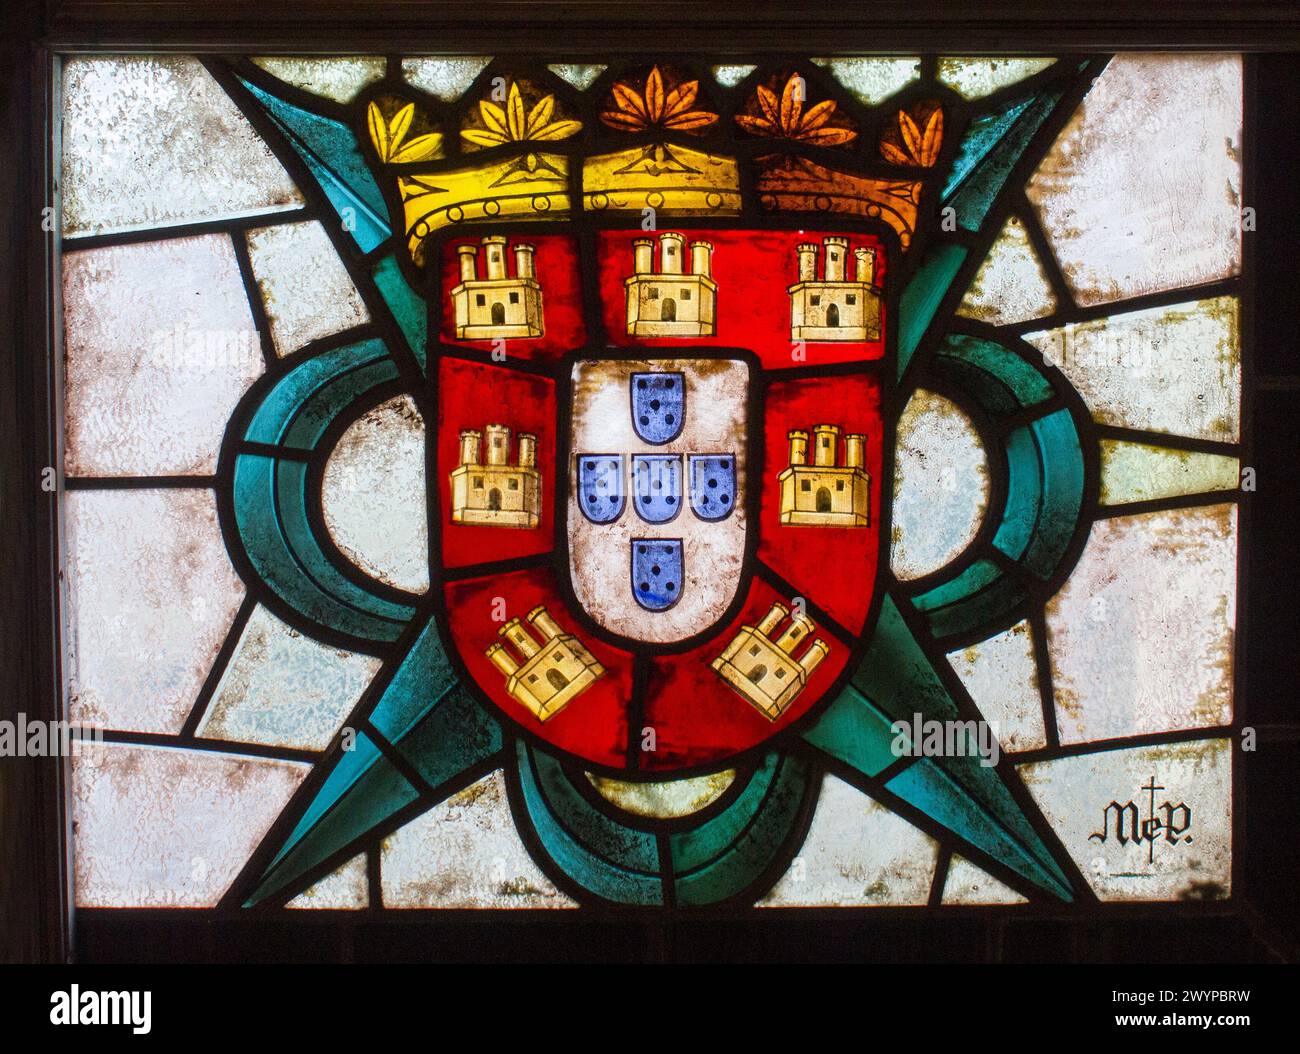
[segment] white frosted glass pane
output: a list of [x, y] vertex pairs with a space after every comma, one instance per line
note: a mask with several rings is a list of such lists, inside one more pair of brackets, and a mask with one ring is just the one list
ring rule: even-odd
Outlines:
[[504, 778], [498, 770], [443, 802], [398, 830], [383, 842], [381, 860], [382, 894], [386, 908], [560, 908], [576, 906], [572, 900], [557, 890], [530, 859], [516, 831], [508, 806]]
[[1102, 439], [1100, 443], [1101, 459], [1101, 504], [1112, 505], [1177, 496], [1235, 489], [1240, 481], [1239, 461], [1236, 457], [1171, 449], [1140, 443]]
[[105, 743], [87, 746], [73, 762], [72, 809], [75, 831], [75, 895], [79, 907], [212, 907], [218, 902], [309, 770], [305, 764], [200, 751]]
[[960, 856], [955, 854], [951, 859], [946, 878], [941, 902], [946, 905], [986, 905], [1027, 903], [1027, 899], [1005, 884]]
[[949, 661], [979, 709], [984, 719], [993, 722], [1002, 750], [1021, 751], [1044, 746], [1046, 742], [1031, 627], [1027, 621], [1022, 621], [1010, 629], [971, 646], [948, 654]]
[[382, 57], [368, 56], [329, 58], [267, 57], [253, 58], [253, 62], [281, 80], [311, 93], [345, 103], [351, 101], [361, 89], [383, 78], [386, 71], [386, 60]]
[[786, 873], [757, 905], [761, 907], [811, 906], [887, 906], [920, 905], [927, 903], [937, 860], [938, 843], [894, 813], [837, 778], [826, 775], [807, 838]]
[[979, 269], [957, 312], [961, 316], [978, 319], [994, 325], [1004, 325], [1051, 314], [1057, 308], [1057, 301], [1022, 222], [1014, 216], [1009, 218]]
[[918, 578], [945, 565], [964, 550], [976, 536], [988, 502], [988, 467], [985, 451], [969, 418], [951, 400], [919, 388], [909, 401], [898, 422], [892, 536], [891, 567], [902, 580]]
[[63, 82], [62, 167], [62, 223], [65, 236], [131, 230], [275, 211], [303, 204], [301, 196], [268, 148], [197, 60], [178, 56], [72, 56], [65, 61]]
[[288, 902], [286, 906], [291, 909], [314, 909], [357, 910], [366, 908], [369, 903], [366, 854], [359, 854]]
[[[1231, 743], [1223, 739], [1095, 753], [1027, 764], [1018, 769], [1026, 785], [1097, 896], [1104, 901], [1223, 899], [1231, 894], [1232, 768]], [[1116, 825], [1122, 817], [1125, 840], [1121, 841]], [[1142, 828], [1152, 820], [1162, 823], [1162, 828]]]
[[727, 770], [702, 776], [668, 781], [631, 782], [586, 773], [589, 781], [600, 795], [624, 811], [638, 815], [659, 818], [672, 818], [690, 815], [705, 808], [720, 797], [730, 787], [736, 776], [735, 770]]
[[1237, 298], [1223, 297], [1125, 313], [1025, 335], [1026, 341], [1041, 350], [1049, 363], [1058, 367], [1081, 394], [1094, 416], [1103, 424], [1223, 441], [1238, 439], [1241, 374]]
[[1055, 60], [1048, 58], [971, 58], [951, 57], [940, 59], [938, 65], [938, 79], [966, 99], [982, 98], [1006, 86], [1024, 79], [1052, 65]]
[[365, 323], [370, 318], [362, 300], [320, 223], [312, 222], [285, 224], [249, 231], [247, 237], [252, 266], [269, 320], [276, 351], [283, 356], [302, 347], [309, 342]]
[[1231, 720], [1236, 587], [1236, 506], [1218, 505], [1096, 521], [1081, 559], [1059, 594], [1047, 606], [1048, 641], [1061, 742], [1067, 743], [1226, 724]]
[[320, 750], [327, 745], [381, 665], [378, 658], [323, 645], [285, 624], [260, 605], [252, 613], [196, 734], [203, 737]]
[[713, 67], [713, 73], [716, 80], [727, 87], [735, 87], [757, 67], [750, 65], [718, 65]]
[[915, 57], [897, 58], [836, 58], [814, 59], [817, 63], [827, 68], [834, 77], [847, 89], [868, 105], [874, 105], [895, 94], [920, 76], [920, 59]]
[[226, 554], [218, 524], [214, 496], [210, 490], [172, 488], [155, 490], [71, 491], [65, 495], [64, 513], [67, 554], [67, 629], [69, 708], [72, 719], [116, 729], [174, 733], [180, 731], [245, 593]]
[[366, 413], [346, 429], [326, 462], [322, 486], [322, 502], [327, 529], [341, 552], [364, 571], [398, 588], [420, 593], [428, 589], [427, 514], [425, 503], [425, 430], [423, 421], [410, 396], [399, 396]]
[[1086, 306], [1216, 280], [1238, 273], [1240, 266], [1242, 104], [1240, 55], [1129, 54], [1116, 56], [1100, 75], [1027, 186], [1027, 194], [1038, 209], [1046, 233], [1078, 302]]
[[580, 90], [584, 90], [589, 87], [605, 69], [604, 65], [582, 64], [558, 64], [548, 66], [548, 69]]
[[231, 243], [225, 236], [213, 235], [78, 251], [63, 256], [66, 363], [66, 470], [69, 475], [103, 476], [213, 473], [216, 468], [219, 446], [234, 405], [263, 370], [262, 354]]
[[435, 57], [403, 59], [402, 64], [403, 77], [412, 85], [444, 101], [455, 100], [464, 93], [487, 64], [490, 59], [469, 57], [463, 58]]

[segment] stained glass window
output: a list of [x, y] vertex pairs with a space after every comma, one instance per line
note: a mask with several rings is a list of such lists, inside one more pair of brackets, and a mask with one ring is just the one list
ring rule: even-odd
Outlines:
[[1104, 910], [1109, 904], [1233, 898], [1234, 662], [1243, 437], [1242, 60], [1236, 54], [1037, 55], [567, 61], [455, 56], [68, 56], [62, 70], [63, 497], [67, 717], [105, 730], [73, 760], [74, 897], [79, 907], [283, 910], [925, 908]]

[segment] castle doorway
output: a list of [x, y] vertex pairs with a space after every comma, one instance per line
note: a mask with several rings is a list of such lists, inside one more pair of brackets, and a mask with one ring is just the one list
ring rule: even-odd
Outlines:
[[832, 511], [832, 500], [830, 492], [826, 487], [820, 487], [817, 492], [815, 497], [816, 505], [816, 511], [820, 513], [824, 512], [828, 513]]
[[490, 490], [488, 497], [488, 508], [492, 511], [500, 511], [502, 507], [501, 491], [495, 487]]
[[761, 663], [754, 666], [747, 675], [750, 681], [756, 684], [760, 683], [767, 673], [767, 667]]
[[840, 324], [840, 317], [838, 305], [833, 303], [828, 306], [826, 316], [826, 323], [828, 327], [838, 327]]
[[493, 325], [505, 325], [505, 309], [504, 304], [498, 301], [493, 303], [491, 309], [491, 321]]
[[661, 320], [667, 322], [676, 322], [676, 301], [672, 298], [666, 298], [662, 301], [661, 314]]
[[562, 672], [553, 668], [547, 671], [546, 676], [548, 681], [555, 690], [559, 691], [563, 689], [568, 685], [569, 681]]

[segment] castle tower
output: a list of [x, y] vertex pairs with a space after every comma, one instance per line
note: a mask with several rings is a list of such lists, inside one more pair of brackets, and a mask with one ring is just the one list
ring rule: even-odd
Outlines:
[[634, 251], [634, 270], [637, 275], [649, 274], [653, 272], [654, 243], [653, 239], [645, 238], [640, 238], [633, 241]]
[[666, 275], [677, 275], [684, 273], [684, 256], [686, 239], [684, 235], [674, 232], [665, 232], [660, 235], [661, 267], [661, 272]]
[[540, 646], [518, 618], [512, 619], [498, 630], [498, 635], [513, 646], [525, 660], [521, 664], [502, 641], [493, 642], [483, 652], [505, 677], [507, 693], [542, 722], [551, 718], [604, 674], [605, 670], [577, 637], [564, 631], [542, 605], [527, 613], [527, 621], [544, 639]]
[[693, 275], [709, 277], [711, 273], [711, 262], [712, 244], [705, 241], [694, 241], [691, 246], [692, 263], [691, 267]]
[[561, 636], [563, 631], [544, 607], [540, 605], [528, 613], [526, 617], [529, 623], [542, 634], [543, 638], [547, 641], [555, 640]]
[[520, 244], [515, 247], [516, 267], [516, 278], [521, 279], [531, 279], [535, 277], [534, 270], [534, 258], [535, 246], [528, 244]]
[[487, 450], [486, 455], [486, 464], [490, 466], [499, 466], [508, 464], [510, 430], [507, 426], [499, 424], [488, 424], [485, 429]]
[[807, 650], [798, 661], [807, 676], [811, 674], [829, 654], [830, 648], [821, 638], [815, 638]]
[[476, 464], [479, 460], [481, 432], [475, 430], [462, 430], [460, 434], [460, 453], [459, 464], [463, 466]]
[[510, 464], [510, 426], [492, 422], [482, 431], [467, 429], [460, 432], [459, 464], [450, 474], [451, 495], [450, 506], [452, 523], [466, 525], [533, 528], [540, 524], [542, 479], [537, 468], [537, 436], [523, 431], [518, 436], [518, 463]]
[[521, 432], [518, 436], [518, 465], [522, 468], [534, 468], [536, 463], [536, 436], [531, 433]]
[[456, 247], [459, 258], [460, 281], [464, 283], [474, 281], [477, 277], [477, 247], [471, 244], [463, 244]]
[[801, 430], [791, 430], [788, 435], [789, 441], [789, 465], [801, 465], [806, 463], [807, 459], [808, 432]]
[[814, 427], [814, 457], [813, 464], [820, 467], [834, 466], [837, 460], [840, 429], [837, 425], [825, 424], [820, 424]]
[[756, 627], [756, 631], [766, 636], [771, 634], [774, 630], [789, 614], [789, 609], [778, 602], [773, 605]]
[[633, 241], [633, 274], [625, 279], [628, 335], [634, 336], [665, 337], [690, 336], [713, 336], [715, 332], [717, 286], [711, 275], [713, 245], [705, 241], [697, 241], [690, 246], [690, 271], [687, 270], [687, 239], [682, 233], [668, 231], [658, 235], [658, 271], [654, 271], [655, 259], [655, 240], [641, 237]]
[[516, 275], [510, 277], [507, 265], [508, 239], [500, 234], [482, 237], [481, 242], [486, 261], [486, 278], [478, 278], [477, 249], [471, 244], [457, 245], [460, 283], [451, 291], [455, 320], [455, 334], [458, 339], [506, 339], [542, 336], [544, 319], [542, 291], [535, 272], [535, 246], [524, 243], [516, 244], [513, 251]]
[[825, 264], [825, 282], [845, 282], [845, 268], [848, 246], [848, 239], [844, 237], [831, 236], [824, 239], [824, 243], [826, 251]]
[[865, 435], [860, 433], [850, 433], [845, 436], [846, 453], [845, 458], [845, 466], [852, 468], [865, 468]]
[[875, 285], [877, 250], [869, 245], [854, 249], [854, 278], [850, 280], [847, 273], [850, 242], [846, 236], [824, 237], [824, 275], [819, 279], [817, 269], [818, 246], [812, 243], [800, 243], [797, 247], [797, 279], [788, 289], [791, 306], [791, 337], [792, 341], [837, 342], [857, 342], [878, 341], [881, 336], [881, 292]]
[[712, 661], [711, 667], [723, 681], [772, 721], [780, 717], [803, 690], [811, 674], [829, 654], [830, 647], [820, 638], [814, 639], [801, 656], [796, 658], [793, 651], [816, 630], [814, 623], [804, 614], [796, 615], [778, 639], [772, 640], [772, 633], [789, 614], [789, 609], [777, 602], [756, 626], [744, 625], [719, 656]]
[[815, 243], [801, 243], [797, 246], [798, 264], [798, 282], [810, 282], [816, 280], [816, 266], [818, 247]]
[[776, 476], [780, 491], [780, 523], [784, 526], [870, 527], [870, 476], [866, 469], [866, 434], [852, 431], [844, 436], [845, 449], [843, 463], [838, 460], [841, 426], [825, 423], [813, 427], [813, 457], [808, 459], [806, 446], [808, 433], [797, 430], [789, 431], [790, 465]]
[[867, 285], [874, 285], [876, 253], [873, 249], [866, 247], [860, 247], [854, 251], [855, 263], [854, 277], [856, 282]]
[[509, 677], [519, 669], [519, 664], [502, 643], [495, 642], [486, 649], [485, 654], [493, 663], [502, 674]]
[[482, 241], [486, 256], [487, 277], [488, 281], [499, 281], [506, 279], [506, 259], [505, 248], [507, 241], [505, 236], [485, 236]]
[[787, 628], [777, 640], [776, 645], [788, 654], [792, 653], [796, 645], [800, 643], [815, 627], [813, 622], [804, 614], [794, 616]]

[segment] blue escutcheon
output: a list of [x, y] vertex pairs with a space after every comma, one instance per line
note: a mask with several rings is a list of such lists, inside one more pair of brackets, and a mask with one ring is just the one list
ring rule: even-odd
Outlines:
[[640, 606], [652, 612], [664, 611], [673, 606], [681, 596], [683, 581], [683, 542], [678, 539], [631, 539], [631, 580], [634, 597]]
[[681, 510], [683, 493], [680, 455], [634, 454], [632, 458], [632, 495], [634, 507], [640, 518], [650, 523], [664, 523], [673, 520]]
[[630, 377], [631, 415], [636, 434], [645, 442], [658, 445], [671, 441], [681, 433], [684, 423], [685, 401], [685, 378], [682, 372], [635, 372]]
[[618, 454], [579, 454], [577, 459], [579, 507], [587, 519], [598, 524], [606, 524], [616, 521], [622, 514], [625, 504], [623, 456]]
[[735, 457], [729, 454], [688, 454], [691, 508], [695, 515], [704, 521], [722, 521], [732, 513], [736, 499], [736, 478]]

